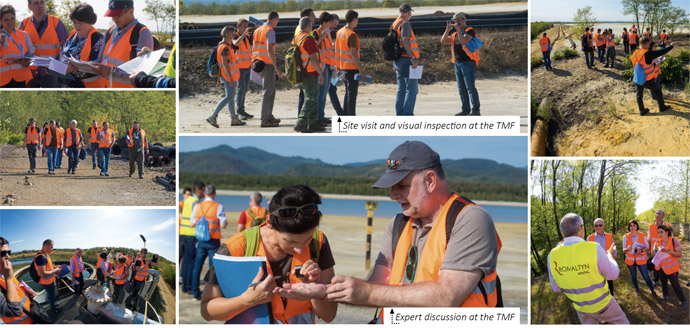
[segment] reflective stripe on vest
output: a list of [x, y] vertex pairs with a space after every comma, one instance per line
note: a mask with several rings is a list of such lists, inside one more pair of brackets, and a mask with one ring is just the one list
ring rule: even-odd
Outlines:
[[[16, 62], [8, 63], [9, 60], [23, 57], [28, 54], [29, 51], [26, 40], [27, 33], [23, 31], [15, 29], [11, 36], [12, 40], [6, 40], [7, 46], [4, 51], [0, 51], [0, 78], [0, 86], [8, 84], [13, 79], [17, 82], [24, 82], [32, 79], [31, 69]], [[6, 33], [3, 29], [0, 33]]]
[[29, 126], [26, 135], [26, 143], [29, 144], [38, 144], [40, 141], [40, 136], [38, 130], [38, 128], [34, 126], [34, 127]]
[[[110, 37], [104, 48], [102, 56], [102, 62], [112, 67], [121, 65], [131, 60], [131, 55], [132, 47], [130, 43], [130, 38], [136, 24], [133, 24], [121, 37], [117, 38], [114, 32], [115, 28], [113, 27], [109, 28], [106, 34], [111, 33]], [[135, 88], [130, 84], [122, 83], [114, 81], [113, 80], [112, 85], [113, 88]], [[140, 34], [143, 29], [148, 29], [144, 25], [139, 32]], [[116, 38], [117, 40], [117, 44], [112, 45]]]
[[218, 212], [219, 204], [214, 201], [204, 201], [197, 204], [196, 215], [195, 220], [198, 222], [201, 218], [201, 217], [205, 216], [208, 224], [210, 238], [220, 240], [221, 238], [220, 220], [218, 217]]
[[541, 52], [545, 52], [549, 51], [550, 43], [550, 39], [547, 37], [542, 37], [540, 40], [540, 44]]
[[576, 310], [585, 313], [596, 313], [606, 306], [610, 302], [611, 298], [608, 287], [606, 285], [606, 279], [599, 273], [597, 261], [597, 250], [598, 244], [594, 242], [583, 241], [568, 246], [564, 245], [558, 246], [551, 251], [549, 259], [549, 267], [551, 270], [554, 281], [572, 302]]
[[254, 40], [252, 50], [252, 61], [256, 59], [263, 61], [266, 65], [272, 65], [272, 62], [269, 56], [267, 38], [267, 33], [274, 29], [269, 25], [263, 25], [257, 29], [254, 33]]
[[[609, 233], [604, 232], [605, 236], [605, 245], [602, 247], [606, 250], [608, 250], [610, 248], [614, 241], [613, 240], [613, 235]], [[592, 242], [596, 242], [595, 236], [596, 238], [596, 233], [592, 233], [594, 234], [589, 235], [587, 239], [588, 241]]]
[[[16, 287], [16, 290], [21, 299], [19, 302], [23, 304], [23, 311], [22, 315], [15, 317], [1, 317], [2, 321], [7, 324], [32, 324], [33, 320], [28, 317], [27, 312], [30, 312], [30, 305], [31, 303], [25, 292], [19, 285], [19, 281], [14, 277], [11, 277]], [[0, 286], [7, 291], [7, 287], [5, 279], [1, 274], [0, 277]]]
[[98, 132], [103, 130], [102, 129], [101, 127], [94, 128], [92, 125], [89, 129], [89, 137], [90, 143], [98, 143], [97, 138]]
[[[666, 275], [670, 275], [679, 271], [680, 265], [679, 258], [672, 255], [668, 252], [668, 257], [660, 261], [659, 265], [655, 265], [656, 270], [662, 269]], [[673, 243], [675, 237], [669, 237], [667, 242], [665, 246], [660, 238], [655, 245], [657, 248], [659, 251], [663, 246], [670, 250], [675, 250]]]
[[193, 208], [194, 203], [200, 200], [194, 195], [190, 195], [185, 201], [181, 213], [180, 228], [180, 235], [191, 236], [195, 236], [195, 229], [191, 222], [191, 216]]
[[[307, 51], [305, 47], [305, 43], [307, 38], [312, 36], [306, 33], [300, 33], [293, 38], [293, 44], [299, 44], [300, 55], [301, 57], [302, 67], [307, 66], [307, 73], [316, 73], [315, 63], [310, 62], [310, 56]], [[319, 52], [317, 52], [316, 54], [318, 59]]]
[[116, 281], [115, 282], [116, 284], [121, 285], [125, 283], [126, 279], [125, 266], [124, 264], [119, 264], [121, 265], [118, 265], [113, 275]]
[[[36, 258], [39, 256], [44, 256], [47, 260], [47, 262], [45, 266], [45, 271], [49, 271], [53, 269], [53, 264], [51, 259], [49, 255], [44, 253], [41, 251], [39, 251], [34, 258], [34, 260], [33, 264], [36, 270], [37, 273], [38, 271], [38, 267], [35, 263]], [[46, 278], [40, 277], [39, 284], [46, 285], [48, 285], [54, 282], [55, 278], [55, 274], [51, 274], [49, 278]]]
[[[479, 58], [478, 51], [473, 52], [469, 52], [469, 49], [465, 46], [462, 47], [462, 48], [468, 56], [468, 57], [474, 61], [478, 67]], [[454, 64], [455, 62], [455, 56], [454, 52], [455, 38], [459, 36], [458, 35], [455, 31], [451, 36], [452, 41], [451, 44], [451, 60]], [[471, 27], [465, 28], [465, 32], [468, 33], [468, 31], [473, 30]]]
[[[141, 271], [138, 271], [135, 276], [135, 280], [140, 281], [146, 281], [147, 278], [149, 274], [149, 263], [147, 260], [141, 259], [142, 262]], [[143, 265], [145, 262], [147, 264]]]
[[352, 55], [351, 50], [348, 44], [348, 40], [351, 35], [355, 35], [356, 41], [356, 50], [357, 58], [360, 58], [360, 46], [359, 39], [356, 33], [351, 29], [346, 27], [342, 27], [337, 33], [335, 49], [335, 53], [336, 67], [340, 69], [351, 70], [356, 70], [357, 68]]
[[75, 254], [74, 256], [72, 256], [71, 260], [74, 264], [74, 272], [72, 272], [73, 277], [79, 277], [84, 270], [82, 259], [81, 257], [77, 257]]
[[[456, 221], [462, 210], [470, 206], [479, 206], [465, 200], [454, 194], [444, 205], [437, 216], [425, 242], [422, 252], [418, 257], [417, 270], [413, 284], [427, 281], [438, 281], [440, 269], [446, 252], [446, 220], [452, 219]], [[408, 253], [413, 241], [413, 230], [412, 226], [413, 218], [410, 218], [404, 228], [393, 254], [393, 263], [388, 285], [401, 285], [405, 272], [408, 257]], [[497, 303], [497, 294], [496, 290], [497, 280], [496, 269], [494, 271], [482, 279], [480, 283], [486, 292], [486, 302], [482, 290], [478, 287], [458, 306], [463, 307], [495, 307]], [[448, 218], [451, 207], [455, 201], [465, 203], [464, 207], [455, 218]], [[497, 256], [502, 246], [500, 237], [496, 233], [497, 243]]]
[[596, 45], [597, 47], [602, 46], [606, 43], [606, 41], [602, 34], [598, 33], [594, 34], [594, 36], [596, 43]]
[[[145, 131], [144, 130], [140, 128], [140, 132], [141, 144], [143, 148], [147, 148], [147, 144]], [[133, 139], [133, 129], [134, 128], [130, 129], [129, 130], [128, 136], [129, 134], [129, 139], [126, 140], [128, 147], [132, 147], [134, 146]]]
[[[315, 324], [315, 317], [310, 300], [303, 301], [299, 301], [292, 299], [287, 299], [286, 306], [279, 295], [274, 294], [271, 303], [272, 311], [274, 319], [274, 323], [305, 324]], [[245, 234], [250, 233], [254, 233], [258, 234], [261, 226], [265, 225], [265, 223], [260, 226], [257, 226], [235, 235], [224, 242], [231, 252], [231, 256], [239, 257], [248, 256], [266, 256], [264, 245], [259, 239], [256, 249], [246, 249], [249, 245], [245, 238]], [[292, 259], [290, 273], [294, 270], [297, 265], [302, 265], [311, 259], [310, 242], [303, 250], [300, 254], [293, 254]], [[323, 246], [324, 236], [320, 229], [314, 232], [318, 235], [319, 243], [319, 247]], [[291, 284], [301, 283], [301, 280], [294, 275], [289, 275]], [[270, 265], [266, 267], [271, 275], [280, 275], [280, 273], [274, 273]], [[235, 243], [241, 245], [241, 247], [234, 247]]]
[[[86, 62], [90, 61], [90, 56], [92, 48], [92, 34], [97, 32], [96, 28], [92, 26], [88, 33], [84, 44], [82, 48], [80, 56], [80, 60]], [[96, 73], [92, 76], [83, 78], [82, 81], [84, 84], [85, 88], [106, 88], [106, 79]], [[67, 39], [66, 44], [70, 44], [70, 40], [73, 36], [77, 37], [75, 31], [72, 31]], [[90, 140], [95, 140], [95, 136], [94, 138]]]
[[[660, 71], [655, 66], [659, 66], [654, 63], [648, 65], [645, 60], [645, 53], [649, 50], [643, 49], [637, 49], [630, 58], [630, 59], [634, 68], [639, 62], [644, 71], [646, 81], [650, 81], [658, 76]], [[650, 225], [650, 238], [652, 238], [651, 229]], [[656, 224], [654, 227], [656, 231]]]
[[[221, 43], [217, 48], [216, 53], [217, 61], [220, 65], [220, 70], [223, 77], [226, 81], [231, 81], [232, 77], [232, 81], [238, 81], [240, 77], [239, 68], [237, 64], [237, 60], [235, 56], [235, 52], [229, 44], [225, 43]], [[231, 78], [227, 74], [222, 62], [223, 58], [221, 54], [224, 49], [228, 49], [227, 61], [226, 63], [229, 67]]]
[[[252, 55], [252, 51], [248, 35], [243, 38], [242, 42], [239, 43], [237, 52], [235, 50], [235, 55], [237, 60], [237, 64], [240, 69], [246, 69], [251, 67]], [[239, 39], [240, 34], [236, 32], [235, 34]]]
[[667, 34], [663, 33], [661, 33], [659, 37], [660, 43], [662, 45], [664, 45], [668, 39], [668, 38]]
[[607, 37], [607, 47], [615, 47], [615, 36], [611, 35]]
[[47, 25], [43, 33], [40, 37], [38, 32], [36, 29], [32, 20], [33, 16], [25, 19], [22, 22], [24, 29], [29, 35], [36, 50], [35, 56], [57, 58], [60, 53], [60, 42], [56, 30], [60, 21], [58, 17], [46, 15]]
[[[632, 247], [630, 251], [625, 253], [625, 261], [626, 265], [631, 265], [635, 264], [640, 265], [646, 265], [647, 261], [647, 255], [646, 250], [642, 253], [634, 254]], [[638, 231], [637, 239], [637, 243], [643, 244], [646, 237], [644, 233]], [[627, 246], [630, 247], [634, 244], [632, 240], [632, 236], [630, 232], [623, 237], [627, 239]]]
[[629, 42], [631, 45], [636, 44], [637, 44], [638, 34], [637, 36], [636, 32], [632, 32], [630, 36]]
[[[414, 33], [412, 29], [410, 29], [411, 33], [410, 40], [410, 47], [413, 53], [413, 57], [417, 59], [419, 58], [419, 51], [417, 41]], [[397, 27], [396, 31], [398, 36], [399, 46], [404, 50], [403, 40], [401, 31], [403, 23], [400, 23]], [[400, 22], [404, 20], [399, 17], [393, 22], [392, 27], [394, 27]], [[409, 57], [405, 51], [402, 55], [402, 57]]]
[[[330, 32], [324, 31], [325, 36], [319, 45], [319, 51], [320, 59], [324, 64], [329, 65], [335, 65], [335, 54], [331, 36]], [[319, 31], [315, 29], [314, 33], [318, 35]], [[319, 38], [315, 36], [315, 40]]]
[[[650, 247], [654, 245], [659, 238], [658, 232], [657, 228], [658, 226], [655, 221], [654, 223], [650, 224], [648, 232], [648, 236], [650, 245]], [[662, 220], [661, 224], [665, 224]]]
[[75, 135], [73, 139], [72, 132], [71, 133], [72, 129], [70, 128], [66, 130], [66, 141], [65, 143], [67, 147], [68, 147], [72, 146], [74, 138], [74, 144], [78, 146], [79, 146], [82, 140], [81, 139], [81, 131], [77, 128], [75, 128]]
[[103, 136], [100, 141], [99, 144], [99, 148], [110, 148], [114, 141], [114, 132], [110, 129], [106, 130], [108, 131], [103, 132]]

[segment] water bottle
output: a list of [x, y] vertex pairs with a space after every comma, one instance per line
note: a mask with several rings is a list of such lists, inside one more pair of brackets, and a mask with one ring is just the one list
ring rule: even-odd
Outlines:
[[[372, 81], [372, 77], [368, 75], [367, 75], [364, 81], [368, 83], [370, 83]], [[355, 80], [360, 81], [362, 80], [361, 76], [358, 72], [354, 77]]]

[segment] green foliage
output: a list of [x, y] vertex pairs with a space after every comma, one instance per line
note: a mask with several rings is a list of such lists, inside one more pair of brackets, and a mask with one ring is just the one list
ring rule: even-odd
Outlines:
[[141, 91], [137, 92], [115, 91], [102, 91], [80, 92], [76, 91], [62, 92], [43, 91], [39, 92], [16, 92], [0, 91], [0, 122], [4, 122], [0, 128], [0, 143], [9, 142], [9, 138], [5, 137], [6, 133], [19, 134], [23, 138], [24, 130], [30, 117], [36, 117], [37, 125], [42, 128], [44, 122], [51, 120], [60, 121], [64, 124], [72, 120], [77, 120], [79, 128], [84, 131], [90, 126], [93, 119], [97, 119], [100, 125], [106, 119], [118, 138], [125, 135], [135, 120], [139, 120], [148, 137], [151, 142], [171, 142], [176, 140], [175, 117], [176, 100], [175, 92]]
[[573, 24], [572, 35], [582, 35], [584, 31], [585, 27], [591, 27], [598, 24], [599, 22], [594, 14], [591, 5], [583, 8], [578, 8], [576, 12], [573, 16]]
[[[218, 189], [233, 190], [277, 190], [285, 186], [297, 184], [307, 184], [319, 193], [358, 195], [368, 195], [389, 196], [389, 189], [376, 189], [370, 188], [378, 178], [348, 177], [325, 177], [303, 176], [267, 176], [245, 175], [227, 175], [200, 173], [185, 173], [181, 172], [179, 178], [180, 186], [191, 186], [196, 180], [214, 184]], [[496, 183], [460, 182], [449, 179], [448, 184], [452, 190], [471, 199], [482, 200], [509, 201], [524, 202], [527, 196], [526, 185], [511, 185]]]
[[543, 57], [539, 55], [532, 55], [530, 58], [530, 63], [531, 69], [533, 69], [541, 65], [543, 65]]
[[558, 60], [566, 58], [577, 57], [579, 53], [575, 50], [570, 48], [564, 48], [554, 52], [553, 57], [554, 60]]
[[530, 22], [531, 34], [531, 39], [533, 40], [536, 38], [540, 37], [542, 33], [543, 32], [553, 27], [553, 23], [549, 22], [532, 22], [531, 24]]
[[[690, 52], [687, 50], [682, 50], [672, 55], [667, 55], [665, 59], [661, 64], [660, 68], [661, 72], [661, 84], [670, 85], [676, 87], [682, 87], [688, 80], [688, 76], [689, 72], [686, 65], [690, 59]], [[630, 59], [630, 55], [629, 54], [623, 62], [625, 66], [622, 75], [627, 82], [632, 82], [634, 71], [632, 63]]]
[[685, 63], [689, 63], [690, 61], [690, 51], [686, 49], [680, 49], [676, 54], [679, 59], [683, 62]]

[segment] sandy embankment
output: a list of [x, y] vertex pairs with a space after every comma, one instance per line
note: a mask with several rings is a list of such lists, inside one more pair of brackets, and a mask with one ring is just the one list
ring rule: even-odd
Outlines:
[[[527, 224], [497, 223], [496, 227], [503, 243], [503, 247], [499, 256], [498, 273], [501, 279], [505, 307], [521, 307], [521, 323], [527, 323], [528, 286]], [[366, 218], [361, 218], [337, 216], [324, 216], [320, 228], [328, 238], [336, 264], [335, 269], [336, 274], [350, 275], [364, 279], [369, 274], [365, 267], [366, 225]], [[201, 302], [194, 300], [190, 294], [179, 293], [179, 320], [180, 324], [205, 323], [219, 323], [217, 322], [207, 322], [200, 316], [199, 307]], [[333, 323], [344, 323], [363, 324], [368, 322], [373, 317], [375, 310], [371, 308], [354, 307], [340, 304], [338, 309], [338, 313]], [[382, 242], [383, 234], [390, 218], [374, 218], [373, 223], [373, 228], [371, 252], [372, 256], [372, 268]], [[222, 234], [223, 241], [233, 235], [236, 230], [239, 212], [226, 212], [229, 224]], [[207, 268], [202, 269], [202, 278]]]

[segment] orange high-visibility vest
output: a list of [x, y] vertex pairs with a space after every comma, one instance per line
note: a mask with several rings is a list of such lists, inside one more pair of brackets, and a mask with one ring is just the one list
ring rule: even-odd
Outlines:
[[613, 35], [609, 35], [607, 39], [608, 40], [607, 45], [607, 47], [615, 47], [615, 37]]
[[[643, 49], [637, 49], [630, 58], [630, 59], [634, 68], [638, 62], [639, 62], [643, 69], [645, 74], [646, 81], [649, 81], [655, 78], [659, 75], [660, 71], [661, 70], [657, 69], [658, 65], [654, 63], [648, 65], [645, 60], [645, 53], [649, 50]], [[658, 234], [656, 234], [656, 225], [654, 224], [654, 234], [658, 239]], [[654, 237], [653, 236], [652, 231], [652, 227], [650, 224], [650, 238]]]
[[[33, 264], [36, 270], [37, 273], [38, 271], [38, 267], [35, 262], [36, 258], [39, 256], [45, 256], [47, 260], [47, 262], [45, 266], [45, 271], [49, 271], [53, 269], [53, 264], [51, 259], [49, 255], [41, 251], [40, 251], [35, 255]], [[47, 285], [53, 283], [55, 279], [55, 273], [48, 278], [46, 278], [40, 277], [39, 283], [43, 285]]]
[[[240, 77], [238, 62], [235, 53], [233, 49], [229, 44], [225, 43], [221, 43], [217, 48], [216, 52], [217, 61], [220, 66], [220, 71], [223, 77], [227, 81], [238, 81]], [[226, 74], [226, 70], [224, 69], [222, 53], [224, 49], [229, 49], [226, 63], [229, 67], [231, 78]]]
[[[34, 322], [26, 313], [30, 312], [30, 306], [31, 302], [23, 289], [19, 286], [19, 282], [15, 277], [11, 277], [16, 287], [16, 291], [21, 298], [20, 302], [23, 304], [24, 313], [22, 315], [15, 317], [1, 317], [2, 321], [8, 324], [31, 324]], [[0, 276], [0, 285], [3, 289], [7, 290], [7, 285], [4, 277]]]
[[140, 258], [141, 262], [142, 265], [140, 267], [141, 271], [136, 272], [135, 279], [135, 280], [140, 281], [146, 281], [147, 278], [149, 274], [149, 261], [142, 258], [141, 259]]
[[[289, 324], [311, 324], [315, 323], [315, 315], [310, 300], [302, 301], [298, 301], [294, 299], [287, 299], [286, 306], [279, 295], [274, 294], [271, 303], [273, 316], [276, 323]], [[245, 256], [246, 241], [243, 233], [237, 233], [223, 243], [230, 249], [231, 256], [240, 257]], [[310, 244], [306, 245], [301, 254], [293, 254], [292, 259], [290, 272], [294, 271], [296, 266], [302, 265], [311, 259]], [[266, 256], [265, 248], [262, 241], [259, 241], [257, 250], [255, 256]], [[291, 284], [301, 283], [301, 280], [294, 275], [289, 275]], [[319, 244], [323, 246], [324, 236], [322, 232], [318, 230], [319, 240]], [[274, 275], [279, 275], [282, 273], [274, 273], [269, 265], [267, 267], [270, 274]], [[227, 320], [232, 319], [230, 316]]]
[[643, 32], [643, 37], [651, 38], [651, 36], [649, 32], [648, 31], [644, 31], [646, 32]]
[[[648, 232], [649, 242], [651, 248], [654, 244], [656, 244], [657, 239], [658, 240], [659, 240], [659, 236], [657, 228], [658, 226], [655, 221], [654, 223], [650, 224]], [[662, 226], [666, 223], [662, 221]]]
[[245, 228], [250, 228], [256, 225], [253, 222], [255, 218], [264, 218], [268, 216], [267, 209], [264, 208], [259, 206], [254, 206], [256, 207], [252, 207], [245, 210], [245, 218], [247, 219], [245, 222]]
[[336, 67], [340, 69], [349, 70], [357, 70], [357, 67], [354, 61], [351, 50], [348, 44], [348, 40], [351, 35], [354, 35], [357, 41], [356, 46], [356, 52], [357, 58], [360, 58], [360, 46], [359, 39], [357, 35], [351, 28], [343, 27], [337, 32], [335, 50], [335, 55]]
[[[454, 194], [444, 205], [437, 216], [425, 242], [422, 253], [418, 255], [418, 264], [414, 284], [426, 281], [438, 281], [440, 269], [446, 252], [446, 220], [456, 218], [447, 218], [448, 213], [454, 201], [459, 201], [466, 204], [463, 210], [469, 206], [479, 206], [465, 200]], [[408, 252], [413, 242], [413, 230], [412, 226], [413, 218], [410, 218], [403, 230], [394, 253], [392, 269], [388, 285], [400, 285], [404, 275]], [[486, 303], [480, 288], [476, 288], [463, 302], [459, 307], [495, 307], [497, 303], [496, 281], [497, 277], [496, 270], [479, 281], [487, 292], [487, 299]], [[500, 238], [496, 233], [498, 253], [502, 246]]]
[[[304, 43], [308, 37], [312, 37], [307, 33], [303, 33], [301, 32], [293, 38], [293, 44], [299, 44], [300, 54], [303, 67], [307, 66], [307, 73], [313, 73], [317, 72], [315, 67], [315, 63], [310, 61], [310, 56], [307, 51]], [[317, 59], [319, 55], [317, 52]]]
[[549, 51], [550, 45], [550, 39], [547, 37], [545, 36], [540, 39], [540, 44], [541, 52], [545, 52]]
[[[402, 23], [400, 22], [405, 21], [399, 17], [393, 22], [392, 27], [397, 26], [396, 30], [398, 37], [399, 46], [404, 50], [403, 42], [402, 33], [401, 35]], [[411, 29], [410, 46], [413, 53], [413, 57], [417, 59], [419, 58], [419, 53], [418, 44], [414, 33]], [[406, 52], [403, 52], [402, 57], [409, 57]]]
[[[462, 48], [468, 56], [468, 57], [474, 61], [475, 61], [476, 65], [478, 66], [479, 59], [478, 50], [474, 52], [469, 52], [469, 49], [465, 46], [462, 47]], [[458, 37], [458, 33], [454, 32], [451, 36], [452, 41], [454, 42], [451, 42], [451, 58], [453, 63], [455, 63], [454, 46], [455, 42], [455, 38]], [[469, 31], [474, 31], [474, 29], [468, 26], [465, 30], [466, 35]], [[475, 34], [476, 36], [476, 32], [475, 30]]]
[[197, 204], [195, 221], [196, 219], [197, 223], [201, 218], [201, 217], [205, 216], [208, 224], [209, 232], [211, 239], [216, 239], [220, 240], [221, 238], [220, 220], [217, 216], [218, 211], [219, 203], [212, 201], [204, 201]]
[[[646, 250], [642, 253], [634, 254], [632, 247], [631, 250], [625, 254], [625, 263], [628, 265], [638, 264], [639, 265], [645, 265], [647, 261], [647, 255]], [[633, 245], [632, 236], [630, 232], [623, 237], [627, 239], [627, 243], [626, 243], [629, 247]], [[638, 231], [637, 242], [642, 244], [645, 240], [645, 234]]]
[[[674, 256], [669, 253], [667, 258], [660, 261], [660, 265], [655, 265], [655, 268], [657, 271], [661, 269], [668, 275], [670, 275], [679, 271], [680, 265], [679, 258]], [[656, 241], [655, 245], [658, 249], [662, 249], [660, 248], [665, 247], [671, 250], [675, 250], [673, 243], [674, 237], [669, 236], [668, 241], [664, 247], [662, 239]]]
[[637, 33], [637, 28], [633, 27], [630, 29], [631, 34], [632, 33], [636, 33], [635, 34]]
[[[111, 35], [105, 46], [102, 57], [103, 63], [111, 67], [119, 66], [133, 59], [131, 56], [132, 47], [130, 43], [130, 39], [136, 24], [135, 24], [118, 39], [117, 44], [114, 44], [116, 37], [114, 33], [116, 27], [110, 27], [106, 34], [111, 34]], [[134, 85], [112, 81], [112, 88], [134, 88]], [[139, 33], [144, 29], [149, 29], [143, 25]]]
[[102, 131], [102, 129], [103, 128], [99, 127], [94, 128], [92, 125], [89, 129], [89, 137], [90, 143], [98, 143], [97, 136], [98, 136], [98, 132]]
[[113, 275], [115, 279], [115, 284], [119, 285], [123, 285], [126, 281], [125, 265], [123, 264], [119, 264], [113, 273]]
[[62, 144], [62, 140], [60, 131], [56, 126], [55, 131], [55, 136], [52, 136], [51, 128], [47, 127], [44, 131], [44, 143], [46, 147], [50, 145], [52, 138], [56, 138], [56, 148], [60, 148]]
[[101, 139], [99, 143], [99, 148], [110, 148], [114, 141], [115, 140], [114, 133], [111, 128], [106, 131], [103, 131], [103, 137], [101, 137]]
[[[145, 131], [144, 130], [140, 128], [141, 137], [142, 141], [141, 141], [143, 148], [147, 148], [147, 144]], [[133, 128], [131, 129], [129, 129], [129, 134], [128, 132], [129, 138], [128, 140], [126, 140], [128, 147], [133, 147], [133, 138], [132, 136], [133, 132]]]
[[660, 43], [661, 45], [665, 45], [668, 39], [668, 35], [667, 34], [662, 32], [659, 37]]
[[594, 46], [594, 42], [591, 30], [590, 32], [587, 32], [587, 36], [588, 44], [589, 47], [593, 47]]
[[35, 56], [57, 58], [60, 53], [60, 49], [61, 43], [57, 34], [57, 29], [60, 19], [57, 17], [50, 15], [46, 15], [47, 25], [43, 34], [39, 38], [39, 34], [32, 21], [32, 16], [25, 19], [22, 22], [24, 29], [29, 35], [36, 50]]
[[636, 32], [631, 32], [629, 42], [632, 45], [636, 45], [638, 42], [638, 36]]
[[263, 61], [267, 65], [271, 65], [273, 64], [269, 56], [269, 45], [267, 42], [267, 32], [274, 30], [271, 26], [267, 24], [260, 27], [254, 32], [254, 37], [252, 51], [252, 61], [257, 59]]
[[84, 268], [81, 256], [77, 257], [75, 254], [74, 256], [72, 256], [71, 260], [74, 264], [74, 272], [72, 272], [72, 276], [76, 278], [79, 277], [84, 270]]
[[[252, 55], [252, 49], [251, 45], [249, 41], [249, 37], [247, 34], [243, 39], [238, 45], [238, 49], [235, 53], [236, 58], [239, 69], [246, 69], [251, 67]], [[235, 34], [239, 39], [240, 34], [236, 32]]]
[[[10, 60], [27, 56], [29, 51], [26, 40], [28, 38], [28, 33], [15, 29], [6, 42], [7, 44], [5, 51], [0, 52], [0, 86], [8, 84], [13, 79], [17, 82], [24, 82], [32, 79], [32, 76], [30, 67], [25, 67], [16, 62], [9, 63]], [[3, 30], [1, 33], [5, 33]]]
[[38, 128], [34, 126], [29, 126], [26, 133], [26, 144], [38, 144], [40, 141], [40, 133], [38, 132]]
[[[92, 34], [97, 32], [96, 28], [92, 26], [88, 33], [84, 44], [81, 51], [80, 58], [78, 58], [82, 61], [87, 62], [91, 61], [89, 60], [92, 48]], [[85, 78], [82, 80], [86, 88], [106, 88], [106, 79], [96, 73], [94, 76]], [[72, 31], [67, 38], [68, 45], [72, 37], [76, 37], [76, 31]]]
[[77, 148], [81, 147], [81, 141], [82, 143], [81, 136], [81, 132], [79, 128], [75, 128], [76, 132], [74, 138], [73, 137], [71, 133], [72, 128], [68, 128], [65, 133], [66, 133], [66, 138], [65, 145], [68, 147], [72, 146], [73, 142], [73, 138], [74, 139], [74, 143], [77, 147]]
[[[321, 61], [326, 65], [335, 65], [335, 58], [333, 45], [331, 36], [329, 32], [324, 31], [325, 35], [324, 39], [323, 39], [319, 45], [319, 56]], [[321, 37], [318, 30], [314, 30], [313, 32], [315, 40]]]
[[595, 33], [594, 36], [596, 42], [596, 46], [599, 47], [599, 46], [603, 46], [606, 42], [605, 38], [599, 33]]
[[[608, 250], [614, 242], [612, 234], [604, 232], [605, 236], [605, 250]], [[587, 240], [591, 242], [595, 242], [595, 237], [596, 233], [592, 233], [594, 234], [589, 235], [587, 239]]]
[[133, 260], [131, 256], [127, 256], [126, 266], [130, 266], [132, 264], [132, 260]]

